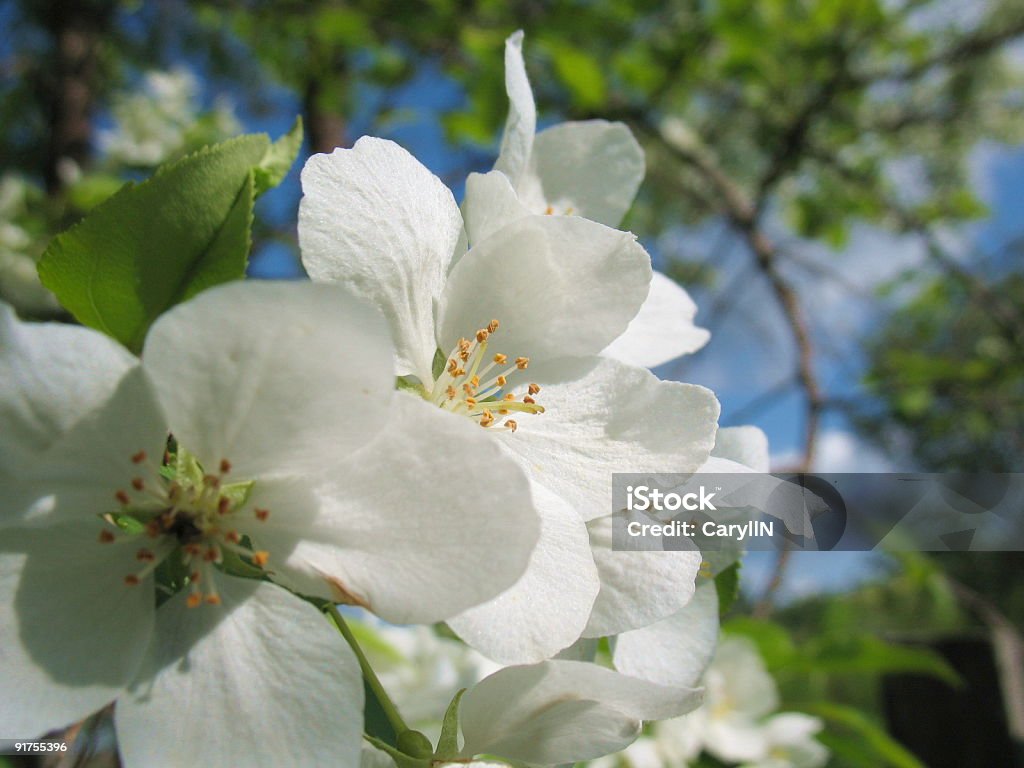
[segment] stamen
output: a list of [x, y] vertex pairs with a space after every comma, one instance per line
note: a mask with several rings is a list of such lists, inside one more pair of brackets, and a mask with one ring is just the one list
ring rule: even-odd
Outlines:
[[515, 420], [509, 419], [504, 422], [504, 426], [510, 429], [512, 433], [516, 432], [518, 425]]
[[226, 459], [221, 459], [219, 467], [221, 474], [227, 474], [231, 471], [232, 465], [230, 461]]
[[115, 494], [115, 499], [123, 506], [127, 506], [131, 502], [129, 495], [123, 490], [118, 490]]
[[256, 508], [254, 511], [255, 516], [260, 522], [266, 521], [270, 514], [269, 510], [261, 508]]
[[487, 329], [491, 334], [495, 333], [498, 329], [500, 325], [498, 319], [492, 319], [488, 325]]
[[114, 534], [110, 531], [105, 529], [100, 531], [98, 539], [100, 543], [112, 543], [116, 538]]
[[488, 427], [494, 422], [494, 418], [493, 414], [489, 411], [485, 409], [482, 414], [480, 421], [480, 426], [484, 427]]
[[259, 550], [252, 553], [251, 558], [253, 563], [258, 567], [263, 568], [269, 560], [269, 552], [261, 550]]
[[530, 383], [528, 386], [528, 394], [533, 395], [540, 393], [540, 387], [534, 383]]
[[507, 362], [507, 355], [500, 353], [496, 353], [493, 358], [494, 363], [501, 365]]
[[131, 461], [135, 464], [139, 464], [145, 461], [147, 457], [147, 453], [143, 450], [141, 450], [131, 456]]
[[524, 370], [528, 367], [529, 361], [529, 357], [517, 357], [515, 361], [516, 367], [520, 370]]
[[137, 491], [141, 491], [145, 489], [145, 484], [143, 478], [139, 477], [134, 477], [131, 482], [132, 487]]
[[188, 608], [195, 608], [199, 606], [202, 602], [202, 596], [198, 591], [190, 594], [189, 595], [186, 602]]

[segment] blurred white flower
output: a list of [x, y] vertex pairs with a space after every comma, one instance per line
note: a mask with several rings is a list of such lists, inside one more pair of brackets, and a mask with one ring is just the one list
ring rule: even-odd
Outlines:
[[[240, 132], [240, 125], [229, 102], [220, 99], [211, 114], [203, 114], [200, 108], [198, 79], [185, 68], [169, 71], [149, 71], [144, 76], [141, 88], [115, 97], [112, 109], [115, 128], [99, 132], [99, 147], [110, 162], [131, 166], [157, 166], [184, 151], [193, 132], [206, 128], [209, 135], [202, 135], [203, 143], [211, 143]], [[208, 125], [196, 128], [202, 120]]]
[[[141, 363], [106, 336], [82, 327], [20, 323], [0, 304], [0, 479], [4, 488], [0, 548], [0, 674], [11, 693], [0, 701], [1, 737], [36, 735], [77, 720], [117, 698], [116, 721], [120, 750], [129, 765], [207, 765], [358, 764], [362, 728], [362, 687], [358, 662], [342, 638], [312, 606], [271, 583], [232, 576], [216, 567], [233, 559], [305, 594], [361, 604], [395, 622], [437, 622], [498, 593], [516, 580], [526, 566], [537, 528], [525, 477], [478, 429], [394, 394], [391, 347], [384, 320], [375, 309], [328, 285], [238, 282], [210, 290], [164, 314], [148, 333]], [[157, 610], [154, 573], [165, 565], [189, 582]], [[172, 475], [164, 464], [169, 433], [177, 443]], [[433, 450], [437, 440], [453, 446], [442, 457]], [[486, 474], [465, 471], [479, 462], [489, 467]]]
[[7, 301], [21, 312], [29, 314], [52, 312], [60, 306], [51, 292], [41, 285], [37, 272], [37, 258], [42, 248], [29, 230], [32, 199], [41, 197], [43, 192], [22, 175], [12, 172], [5, 172], [0, 178], [0, 300]]

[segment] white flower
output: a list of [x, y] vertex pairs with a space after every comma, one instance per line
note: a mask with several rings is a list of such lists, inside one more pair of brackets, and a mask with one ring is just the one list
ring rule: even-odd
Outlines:
[[[21, 324], [0, 304], [0, 480], [5, 490], [0, 516], [0, 672], [7, 693], [0, 701], [1, 737], [25, 737], [73, 722], [117, 698], [116, 721], [121, 752], [129, 765], [357, 764], [363, 715], [358, 663], [342, 639], [314, 607], [272, 584], [230, 576], [215, 566], [244, 558], [249, 567], [306, 594], [362, 604], [394, 622], [438, 622], [513, 584], [527, 563], [537, 526], [524, 476], [479, 429], [394, 394], [391, 345], [380, 313], [328, 285], [235, 283], [210, 290], [162, 315], [148, 334], [141, 364], [107, 337], [77, 326]], [[153, 575], [159, 568], [189, 583], [157, 609]], [[178, 445], [170, 466], [164, 466], [169, 433]], [[442, 456], [432, 450], [437, 442], [451, 445]]]
[[[563, 122], [536, 133], [536, 109], [522, 54], [523, 32], [515, 32], [505, 43], [505, 77], [510, 109], [495, 170], [501, 174], [470, 175], [463, 205], [470, 242], [497, 227], [529, 213], [579, 216], [617, 227], [633, 201], [645, 173], [644, 152], [624, 123], [596, 120]], [[632, 364], [653, 367], [702, 348], [711, 335], [693, 324], [697, 306], [679, 285], [658, 272], [653, 275], [647, 300], [624, 334], [610, 344], [604, 354]]]
[[[598, 355], [625, 330], [645, 297], [651, 277], [650, 259], [632, 236], [579, 217], [527, 215], [475, 241], [464, 253], [462, 217], [449, 190], [414, 158], [392, 142], [363, 137], [352, 149], [311, 157], [303, 170], [299, 230], [304, 265], [314, 280], [341, 283], [374, 301], [390, 320], [397, 346], [397, 374], [414, 377], [418, 403], [455, 419], [483, 426], [531, 477], [534, 502], [542, 520], [541, 537], [524, 578], [500, 597], [449, 622], [468, 643], [502, 663], [545, 659], [575, 641], [584, 630], [606, 634], [672, 614], [690, 598], [699, 558], [695, 553], [671, 553], [662, 559], [607, 552], [610, 542], [588, 530], [583, 522], [610, 515], [610, 473], [647, 470], [694, 471], [706, 460], [713, 444], [719, 404], [703, 387], [659, 381], [647, 371]], [[607, 599], [622, 587], [632, 597], [620, 603]]]
[[468, 759], [483, 753], [530, 764], [551, 765], [587, 760], [620, 750], [635, 740], [641, 731], [642, 721], [675, 717], [694, 708], [700, 701], [700, 690], [661, 685], [629, 677], [588, 662], [565, 660], [550, 660], [533, 665], [507, 667], [487, 677], [463, 695], [460, 707], [460, 720], [464, 743], [461, 754]]

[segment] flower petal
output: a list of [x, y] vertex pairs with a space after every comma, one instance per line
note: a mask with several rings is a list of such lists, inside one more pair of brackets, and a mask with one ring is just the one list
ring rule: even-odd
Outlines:
[[462, 727], [465, 742], [462, 754], [467, 757], [484, 753], [529, 763], [556, 764], [589, 759], [621, 749], [634, 740], [640, 729], [640, 721], [678, 716], [700, 704], [700, 691], [684, 688], [672, 688], [625, 676], [591, 663], [552, 659], [535, 665], [507, 667], [491, 675], [466, 692], [461, 703]]
[[579, 360], [559, 360], [529, 371], [542, 388], [536, 399], [547, 409], [544, 414], [521, 419], [515, 436], [505, 445], [522, 458], [534, 478], [570, 502], [585, 520], [611, 514], [611, 473], [654, 472], [686, 473], [696, 471], [707, 459], [714, 442], [719, 406], [712, 392], [700, 386], [662, 381], [646, 370], [605, 358], [596, 357]]
[[769, 447], [767, 437], [761, 429], [753, 426], [737, 426], [739, 427], [720, 428], [717, 433], [715, 446], [711, 456], [736, 462], [758, 472], [769, 473]]
[[144, 365], [149, 370], [177, 440], [209, 467], [229, 458], [238, 479], [253, 479], [263, 475], [303, 474], [323, 470], [372, 438], [385, 422], [394, 384], [391, 349], [385, 324], [379, 312], [336, 286], [252, 281], [232, 283], [209, 290], [163, 315], [154, 325], [144, 345]]
[[533, 484], [532, 494], [541, 522], [540, 536], [526, 571], [516, 584], [494, 599], [450, 619], [447, 624], [468, 644], [488, 657], [504, 664], [537, 662], [551, 657], [577, 640], [585, 627], [600, 586], [586, 528], [573, 509], [557, 496], [542, 486]]
[[522, 203], [534, 213], [545, 213], [550, 206], [553, 213], [576, 215], [617, 228], [631, 205], [644, 176], [645, 166], [643, 150], [626, 125], [602, 120], [578, 122], [564, 122], [541, 131], [535, 138], [526, 172], [520, 177], [516, 190]]
[[647, 293], [651, 272], [649, 256], [631, 235], [576, 217], [530, 216], [513, 223], [473, 247], [452, 269], [439, 306], [439, 347], [448, 352], [460, 337], [469, 336], [496, 318], [502, 324], [493, 344], [511, 356], [526, 356], [536, 361], [557, 357], [596, 354], [627, 328]]
[[362, 725], [363, 688], [358, 661], [339, 633], [314, 607], [274, 585], [225, 576], [217, 578], [223, 604], [188, 609], [182, 592], [163, 605], [157, 615], [157, 631], [144, 669], [130, 691], [118, 702], [115, 719], [120, 748], [126, 764], [153, 766], [229, 766], [336, 765], [359, 766]]
[[138, 360], [110, 338], [93, 330], [65, 324], [20, 322], [10, 307], [0, 302], [0, 448], [5, 468], [15, 474], [31, 467], [34, 460], [58, 443], [75, 425], [106, 403], [111, 397], [126, 373], [138, 365]]
[[695, 581], [702, 559], [699, 551], [616, 551], [612, 550], [613, 517], [608, 516], [588, 522], [593, 555], [601, 578], [601, 588], [584, 636], [591, 637], [607, 636], [646, 626], [672, 615], [689, 603], [694, 593]]
[[4, 531], [0, 552], [0, 677], [4, 682], [4, 696], [0, 697], [0, 738], [31, 738], [81, 719], [112, 701], [132, 679], [140, 665], [152, 630], [154, 597], [152, 582], [148, 580], [129, 588], [123, 577], [140, 569], [130, 542], [100, 543], [97, 538], [101, 525], [98, 519], [90, 523], [65, 524], [42, 529]]
[[697, 588], [692, 599], [680, 610], [666, 618], [644, 627], [619, 634], [615, 641], [613, 659], [616, 669], [625, 674], [658, 683], [686, 687], [697, 686], [714, 654], [719, 626], [719, 604], [714, 582], [707, 581]]
[[508, 37], [505, 44], [505, 83], [510, 105], [498, 159], [494, 169], [505, 173], [515, 184], [525, 169], [531, 152], [536, 126], [536, 109], [522, 54], [523, 33], [520, 29]]
[[382, 310], [389, 321], [397, 349], [398, 375], [413, 374], [428, 383], [435, 349], [434, 304], [439, 297], [462, 230], [461, 214], [449, 189], [410, 154], [393, 142], [364, 136], [353, 148], [311, 156], [302, 172], [303, 197], [299, 208], [299, 238], [304, 266], [313, 281], [343, 283], [369, 299]]
[[467, 179], [465, 197], [462, 208], [469, 244], [475, 244], [484, 240], [507, 225], [529, 216], [530, 212], [519, 201], [507, 177], [499, 171], [492, 171], [486, 174], [471, 173]]
[[659, 272], [654, 272], [648, 296], [624, 333], [614, 341], [604, 350], [603, 354], [630, 364], [652, 368], [686, 354], [693, 353], [705, 345], [711, 336], [708, 331], [692, 324], [698, 308], [684, 289], [672, 280]]
[[411, 395], [398, 394], [393, 401], [391, 422], [372, 443], [336, 466], [332, 484], [320, 487], [321, 515], [307, 528], [294, 531], [299, 540], [283, 571], [301, 592], [362, 604], [392, 623], [428, 623], [446, 619], [500, 594], [523, 574], [538, 536], [539, 524], [526, 479], [514, 460], [503, 453], [495, 439], [466, 418], [448, 413]]

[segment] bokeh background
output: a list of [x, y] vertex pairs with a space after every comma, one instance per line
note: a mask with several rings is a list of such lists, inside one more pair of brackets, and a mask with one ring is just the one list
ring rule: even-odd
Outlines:
[[[659, 376], [709, 385], [723, 402], [723, 425], [754, 424], [766, 430], [776, 470], [1024, 472], [1024, 5], [1018, 0], [640, 0], [491, 0], [248, 2], [2, 0], [0, 4], [0, 296], [27, 318], [69, 321], [35, 277], [35, 262], [51, 238], [119, 187], [200, 146], [243, 132], [284, 133], [301, 114], [307, 143], [291, 176], [259, 202], [250, 276], [301, 279], [295, 231], [301, 161], [372, 133], [402, 143], [461, 196], [466, 173], [491, 169], [507, 105], [503, 84], [503, 40], [516, 28], [526, 30], [526, 62], [545, 126], [566, 119], [602, 118], [626, 121], [647, 151], [648, 176], [623, 227], [636, 232], [659, 268], [688, 289], [700, 307], [698, 322], [714, 334], [707, 348], [657, 370]], [[756, 640], [789, 705], [821, 704], [834, 765], [1019, 766], [1024, 735], [1024, 679], [1020, 634], [1024, 619], [1024, 558], [1015, 553], [902, 555], [831, 553], [788, 557], [760, 553], [747, 559], [731, 628]], [[933, 664], [908, 664], [894, 648], [930, 648]]]

